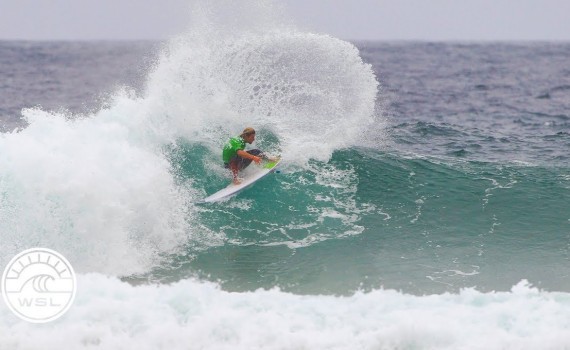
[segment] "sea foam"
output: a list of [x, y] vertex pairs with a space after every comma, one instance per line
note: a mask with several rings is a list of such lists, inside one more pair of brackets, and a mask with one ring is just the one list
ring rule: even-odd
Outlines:
[[20, 321], [4, 307], [0, 308], [0, 348], [47, 349], [73, 348], [138, 349], [483, 349], [568, 349], [570, 345], [570, 295], [566, 293], [544, 292], [530, 286], [523, 280], [508, 292], [481, 293], [473, 289], [464, 289], [460, 293], [423, 296], [414, 296], [391, 290], [378, 290], [346, 296], [298, 295], [283, 292], [277, 289], [240, 293], [223, 291], [215, 283], [185, 280], [169, 285], [147, 285], [133, 286], [115, 278], [97, 274], [86, 274], [78, 277], [78, 291], [75, 303], [65, 316], [52, 323], [40, 325]]

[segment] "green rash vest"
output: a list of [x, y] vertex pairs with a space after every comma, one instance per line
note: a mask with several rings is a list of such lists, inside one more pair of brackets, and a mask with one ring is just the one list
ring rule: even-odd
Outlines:
[[231, 159], [237, 155], [237, 151], [240, 150], [244, 150], [246, 145], [246, 143], [243, 139], [242, 137], [238, 136], [239, 137], [234, 137], [229, 140], [226, 144], [223, 149], [223, 162], [225, 163], [229, 163]]

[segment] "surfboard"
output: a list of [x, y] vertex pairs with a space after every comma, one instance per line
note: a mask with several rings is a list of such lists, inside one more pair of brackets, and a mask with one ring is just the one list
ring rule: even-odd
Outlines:
[[[203, 202], [215, 202], [227, 199], [245, 189], [275, 170], [281, 160], [277, 158], [277, 161], [272, 161], [264, 162], [260, 165], [252, 164], [245, 170], [250, 170], [244, 177], [241, 183], [237, 185], [232, 183], [225, 188], [219, 191], [204, 199]], [[253, 172], [249, 169], [254, 167]]]

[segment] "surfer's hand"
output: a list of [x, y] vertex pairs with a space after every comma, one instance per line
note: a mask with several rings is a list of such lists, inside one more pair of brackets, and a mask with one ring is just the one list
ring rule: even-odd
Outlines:
[[261, 162], [261, 158], [259, 157], [254, 156], [253, 160], [256, 164], [260, 164]]

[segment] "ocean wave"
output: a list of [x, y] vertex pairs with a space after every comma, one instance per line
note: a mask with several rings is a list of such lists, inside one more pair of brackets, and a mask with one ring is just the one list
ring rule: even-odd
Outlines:
[[[100, 110], [88, 113], [49, 112], [36, 107], [21, 111], [29, 126], [0, 136], [0, 239], [7, 248], [1, 252], [0, 262], [5, 261], [22, 249], [31, 246], [47, 246], [64, 253], [80, 272], [99, 272], [120, 275], [142, 273], [160, 264], [173, 254], [184, 254], [184, 249], [211, 232], [197, 217], [201, 212], [195, 203], [215, 187], [202, 187], [203, 182], [213, 181], [221, 189], [227, 182], [228, 171], [223, 168], [220, 151], [224, 142], [247, 126], [257, 127], [261, 148], [280, 154], [291, 168], [317, 173], [312, 179], [327, 181], [322, 187], [334, 186], [334, 181], [323, 179], [326, 166], [315, 172], [313, 163], [326, 164], [335, 150], [366, 143], [363, 136], [377, 127], [382, 129], [382, 119], [374, 113], [378, 83], [370, 65], [363, 62], [355, 45], [326, 35], [304, 32], [278, 20], [276, 8], [252, 2], [235, 4], [228, 2], [218, 3], [203, 12], [197, 11], [195, 20], [187, 31], [166, 43], [150, 72], [143, 92], [122, 88], [113, 93]], [[350, 224], [354, 219], [340, 202], [335, 208], [317, 208], [317, 220], [323, 221], [332, 216]], [[185, 146], [199, 148], [201, 157], [182, 160]], [[262, 13], [264, 21], [248, 22], [246, 18], [257, 18]], [[229, 26], [223, 19], [240, 22], [240, 26]], [[199, 175], [187, 169], [204, 169]], [[381, 142], [374, 133], [371, 143]]]
[[569, 294], [542, 291], [522, 281], [506, 292], [481, 293], [473, 289], [463, 289], [459, 293], [422, 296], [409, 295], [392, 290], [377, 290], [344, 296], [295, 295], [275, 289], [243, 293], [224, 292], [216, 284], [189, 279], [168, 285], [145, 285], [133, 286], [118, 279], [97, 274], [86, 274], [78, 277], [79, 290], [74, 304], [60, 320], [40, 327], [21, 321], [4, 309], [0, 310], [0, 348], [29, 348], [58, 349], [62, 347], [80, 349], [96, 347], [111, 349], [278, 349], [486, 349], [568, 349], [570, 342], [570, 298]]

